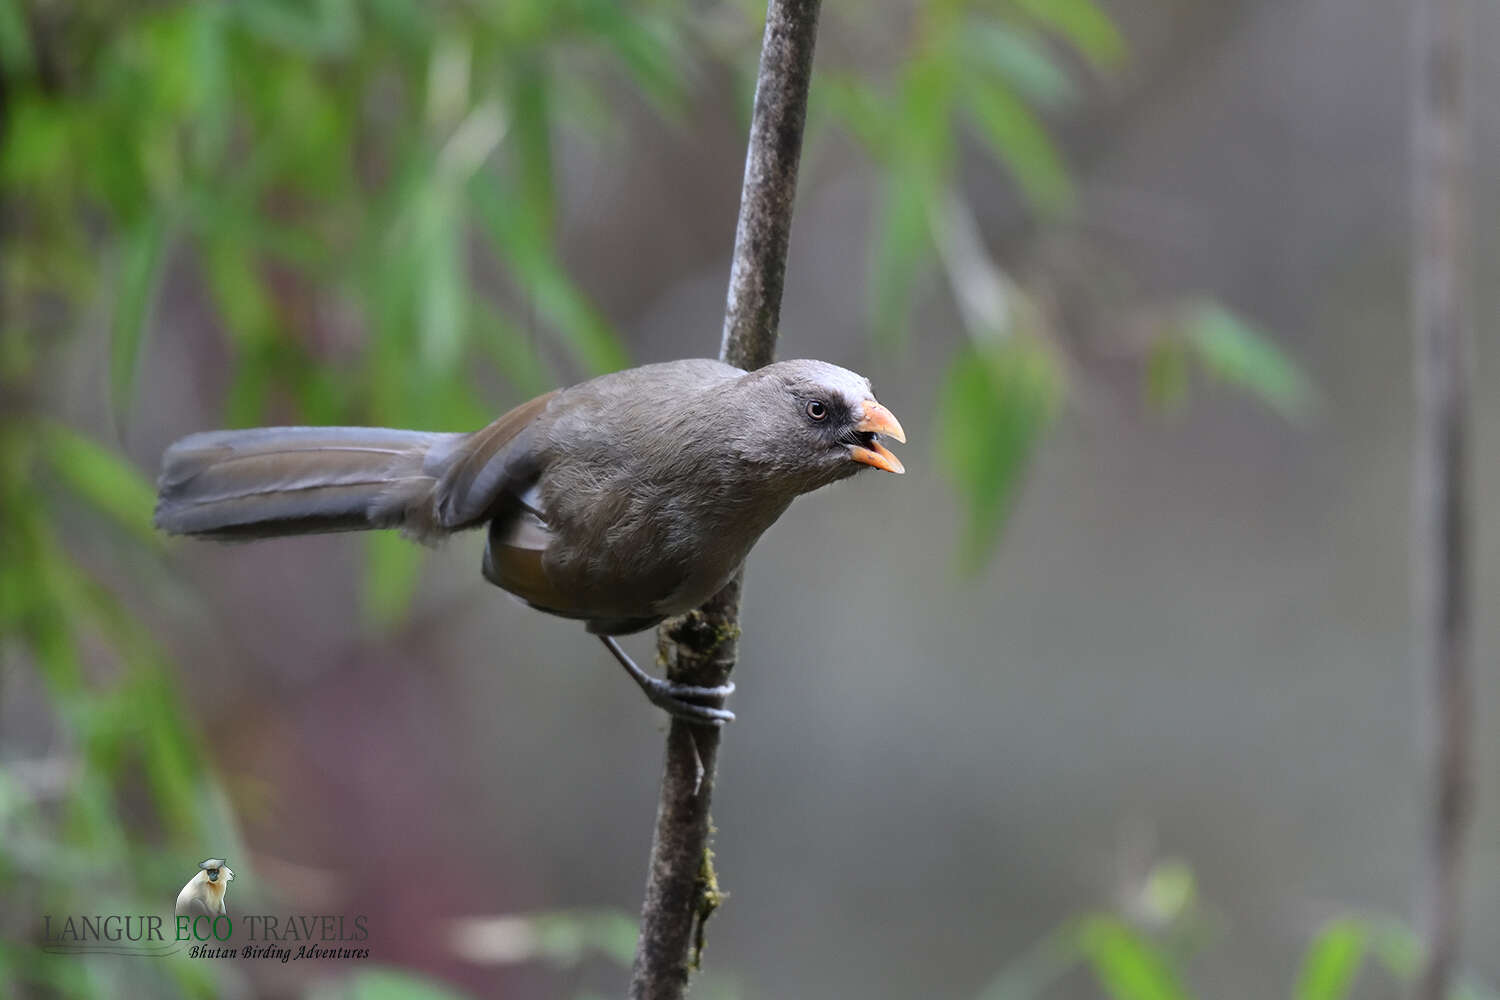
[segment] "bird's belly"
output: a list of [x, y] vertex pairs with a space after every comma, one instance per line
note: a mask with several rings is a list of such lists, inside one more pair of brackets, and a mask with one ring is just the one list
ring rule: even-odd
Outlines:
[[525, 517], [508, 524], [492, 523], [482, 570], [486, 579], [538, 609], [565, 617], [590, 620], [653, 620], [692, 608], [716, 592], [736, 569], [738, 561], [725, 566], [723, 559], [699, 558], [674, 550], [659, 539], [635, 539], [634, 544], [605, 546], [571, 544], [535, 520]]
[[543, 558], [543, 569], [561, 592], [577, 595], [577, 609], [588, 618], [656, 618], [681, 613], [707, 600], [727, 582], [743, 559], [743, 553], [687, 552], [659, 540], [655, 545], [621, 546], [609, 552], [570, 553], [561, 546], [551, 547]]
[[650, 622], [690, 610], [712, 597], [730, 580], [762, 533], [786, 505], [752, 511], [718, 511], [707, 524], [701, 511], [642, 504], [628, 506], [609, 519], [596, 510], [550, 523], [528, 513], [492, 522], [484, 569], [487, 579], [539, 609], [562, 616], [596, 622]]
[[701, 566], [684, 578], [677, 588], [657, 602], [657, 613], [666, 616], [678, 615], [701, 605], [721, 590], [729, 581], [743, 560], [741, 559], [726, 567], [722, 565]]

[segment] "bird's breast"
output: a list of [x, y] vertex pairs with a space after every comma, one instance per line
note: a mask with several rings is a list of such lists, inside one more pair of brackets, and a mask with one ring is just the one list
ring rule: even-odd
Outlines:
[[784, 510], [788, 502], [762, 503], [750, 489], [708, 479], [651, 479], [630, 468], [602, 478], [595, 463], [588, 478], [561, 468], [542, 478], [529, 503], [544, 515], [534, 518], [523, 509], [506, 522], [493, 525], [484, 575], [541, 609], [577, 619], [642, 619], [679, 613], [703, 603], [730, 579], [760, 535]]

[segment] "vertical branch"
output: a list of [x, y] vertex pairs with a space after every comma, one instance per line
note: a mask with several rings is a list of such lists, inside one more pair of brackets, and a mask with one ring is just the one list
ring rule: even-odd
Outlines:
[[820, 0], [770, 0], [756, 91], [722, 338], [720, 360], [747, 370], [764, 366], [774, 359], [792, 213], [806, 113]]
[[1412, 551], [1415, 638], [1414, 660], [1423, 688], [1422, 738], [1428, 772], [1427, 846], [1417, 914], [1425, 952], [1415, 994], [1420, 1000], [1445, 1000], [1461, 938], [1460, 893], [1464, 839], [1472, 807], [1472, 693], [1468, 473], [1468, 324], [1466, 304], [1467, 236], [1466, 122], [1463, 101], [1466, 34], [1465, 0], [1417, 0], [1415, 5], [1414, 204], [1413, 286], [1416, 422], [1414, 445]]
[[[720, 356], [727, 363], [750, 370], [770, 363], [774, 356], [820, 0], [769, 0], [748, 148]], [[720, 731], [671, 719], [649, 873], [630, 991], [632, 1000], [670, 1000], [684, 995], [696, 924], [701, 947], [702, 923], [719, 901], [708, 852], [709, 818]], [[737, 657], [739, 575], [702, 608], [663, 623], [657, 635], [660, 656], [670, 679], [703, 687], [726, 684]]]

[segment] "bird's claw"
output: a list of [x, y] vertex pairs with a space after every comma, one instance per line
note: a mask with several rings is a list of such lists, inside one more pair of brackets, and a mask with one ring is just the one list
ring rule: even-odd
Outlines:
[[649, 701], [675, 717], [697, 724], [717, 727], [736, 718], [728, 709], [698, 703], [694, 699], [724, 699], [736, 689], [732, 681], [720, 686], [710, 687], [682, 684], [650, 675], [636, 665], [612, 636], [600, 635], [601, 641], [642, 690]]
[[719, 687], [704, 687], [680, 684], [647, 675], [644, 680], [636, 679], [650, 702], [670, 714], [686, 721], [704, 725], [718, 726], [735, 719], [735, 715], [727, 709], [697, 703], [694, 699], [723, 699], [735, 690], [735, 685], [731, 682]]

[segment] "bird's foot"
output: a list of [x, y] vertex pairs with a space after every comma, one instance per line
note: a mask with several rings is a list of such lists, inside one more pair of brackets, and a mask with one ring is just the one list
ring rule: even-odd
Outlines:
[[644, 675], [636, 679], [649, 701], [671, 714], [688, 721], [706, 725], [718, 726], [735, 719], [734, 713], [726, 709], [698, 703], [695, 699], [724, 699], [735, 690], [735, 685], [731, 682], [719, 687], [703, 687], [681, 684], [649, 675]]
[[650, 675], [636, 665], [611, 636], [600, 636], [603, 643], [641, 689], [651, 703], [674, 716], [693, 723], [717, 727], [736, 718], [728, 709], [709, 704], [701, 704], [700, 700], [722, 701], [736, 689], [732, 681], [717, 687], [706, 687], [682, 684]]

